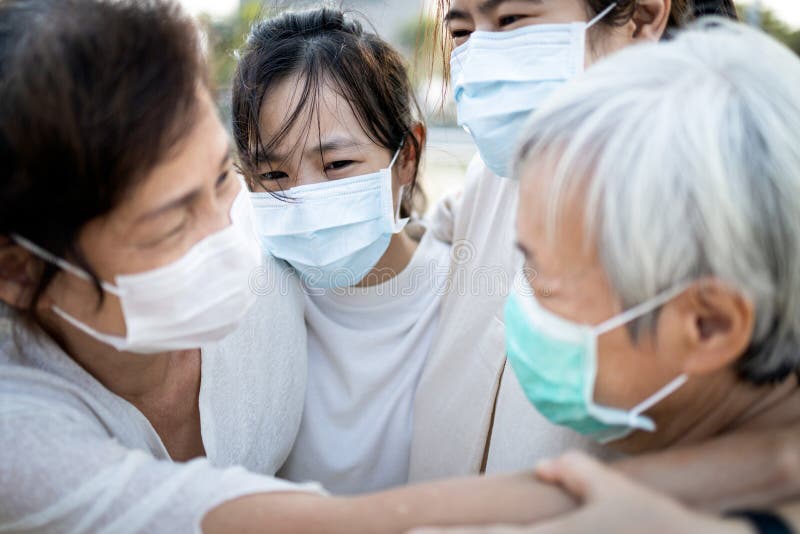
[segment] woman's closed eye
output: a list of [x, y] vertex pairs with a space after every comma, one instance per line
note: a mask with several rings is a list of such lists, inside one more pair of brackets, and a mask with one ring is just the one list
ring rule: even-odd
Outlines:
[[141, 248], [155, 248], [169, 243], [183, 234], [183, 232], [187, 226], [188, 218], [189, 217], [185, 216], [181, 218], [180, 223], [171, 227], [171, 229], [166, 232], [161, 234], [153, 240], [147, 241], [141, 244]]
[[227, 170], [223, 173], [219, 175], [217, 179], [215, 184], [218, 189], [230, 182], [230, 178], [233, 168]]

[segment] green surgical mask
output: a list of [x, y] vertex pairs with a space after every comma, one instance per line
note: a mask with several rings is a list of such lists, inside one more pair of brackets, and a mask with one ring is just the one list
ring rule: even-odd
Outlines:
[[599, 336], [622, 326], [656, 309], [686, 290], [685, 284], [677, 287], [596, 326], [577, 324], [562, 318], [543, 308], [536, 300], [526, 282], [509, 296], [505, 309], [506, 342], [508, 359], [527, 397], [540, 413], [555, 424], [568, 427], [601, 443], [622, 439], [635, 430], [655, 431], [656, 427], [654, 421], [642, 414], [681, 387], [689, 378], [683, 374], [631, 410], [626, 410], [598, 405], [593, 400], [597, 370], [597, 340]]

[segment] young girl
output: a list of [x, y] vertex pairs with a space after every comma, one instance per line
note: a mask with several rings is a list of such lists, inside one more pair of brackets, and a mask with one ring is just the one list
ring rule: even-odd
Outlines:
[[306, 320], [308, 328], [309, 374], [305, 411], [297, 441], [282, 474], [292, 480], [320, 480], [327, 489], [340, 493], [364, 492], [402, 484], [407, 481], [414, 392], [437, 329], [442, 290], [437, 275], [445, 278], [450, 248], [423, 231], [415, 217], [412, 201], [426, 133], [402, 59], [389, 45], [338, 10], [323, 8], [304, 12], [287, 13], [257, 25], [250, 36], [235, 78], [233, 102], [235, 137], [251, 190], [263, 249], [293, 266], [307, 287]]

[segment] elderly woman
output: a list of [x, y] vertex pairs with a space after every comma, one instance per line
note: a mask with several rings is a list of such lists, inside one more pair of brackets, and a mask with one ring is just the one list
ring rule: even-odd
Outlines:
[[717, 20], [686, 33], [672, 43], [634, 48], [595, 68], [536, 115], [520, 152], [517, 172], [522, 178], [517, 228], [520, 248], [525, 256], [525, 280], [506, 303], [507, 343], [511, 363], [530, 401], [552, 421], [630, 453], [692, 443], [744, 429], [779, 428], [800, 418], [800, 391], [797, 386], [800, 352], [800, 183], [800, 64], [792, 53], [759, 32]]

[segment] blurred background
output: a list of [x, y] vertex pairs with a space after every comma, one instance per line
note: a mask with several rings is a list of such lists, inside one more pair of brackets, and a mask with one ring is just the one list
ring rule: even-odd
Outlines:
[[[467, 165], [476, 151], [468, 135], [456, 126], [454, 105], [446, 93], [441, 72], [443, 61], [440, 44], [435, 41], [435, 0], [337, 0], [335, 4], [352, 13], [402, 52], [406, 57], [429, 128], [429, 142], [420, 177], [420, 185], [424, 188], [431, 208], [445, 193], [460, 188]], [[181, 0], [187, 10], [197, 17], [206, 33], [220, 109], [228, 125], [230, 114], [230, 82], [235, 64], [235, 52], [244, 41], [253, 22], [284, 10], [320, 5], [320, 0]], [[741, 19], [759, 27], [782, 41], [800, 56], [800, 0], [752, 0], [736, 3]]]

